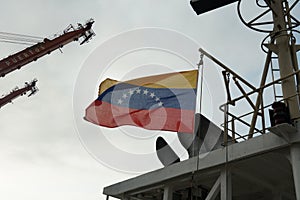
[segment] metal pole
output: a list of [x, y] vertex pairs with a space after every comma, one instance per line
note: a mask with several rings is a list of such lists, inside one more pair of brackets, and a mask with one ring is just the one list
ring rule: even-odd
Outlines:
[[232, 119], [231, 123], [232, 122], [231, 126], [232, 132], [232, 139], [233, 143], [236, 143], [236, 139], [235, 126], [235, 120], [233, 117]]
[[[295, 71], [299, 70], [297, 57], [296, 52], [296, 41], [291, 32], [291, 54], [293, 65]], [[285, 5], [287, 12], [286, 11], [288, 23], [289, 28], [292, 28], [293, 25], [292, 24], [290, 10], [291, 9], [287, 1], [285, 1]], [[300, 89], [300, 75], [298, 74], [296, 76], [297, 86], [298, 86], [297, 90], [299, 93]], [[294, 5], [296, 5], [295, 3]], [[293, 8], [293, 5], [292, 6]]]
[[169, 186], [165, 186], [164, 189], [163, 200], [172, 200], [173, 198], [173, 188], [172, 187], [168, 185]]
[[264, 90], [263, 86], [265, 85], [266, 80], [269, 68], [269, 65], [271, 61], [271, 57], [272, 53], [270, 50], [267, 55], [267, 57], [265, 63], [263, 72], [260, 84], [260, 87], [256, 101], [254, 112], [252, 118], [250, 127], [249, 131], [248, 135], [249, 133], [248, 139], [252, 138], [255, 129], [257, 118], [259, 111], [259, 107], [261, 104], [261, 97], [263, 94], [263, 90]]
[[[277, 49], [278, 59], [279, 66], [280, 72], [280, 76], [283, 77], [289, 74], [294, 72], [294, 68], [292, 60], [292, 54], [289, 42], [290, 38], [286, 29], [288, 24], [285, 18], [284, 13], [283, 0], [276, 0], [274, 1], [270, 1], [270, 5], [273, 12], [274, 28], [275, 38], [275, 42]], [[282, 89], [284, 98], [295, 95], [297, 92], [296, 86], [295, 77], [291, 77], [282, 82]], [[297, 96], [286, 100], [288, 105], [290, 113], [291, 119], [295, 120], [300, 117], [299, 106]]]
[[228, 169], [226, 165], [225, 167], [221, 172], [221, 191], [220, 189], [221, 195], [220, 193], [221, 198], [219, 199], [224, 200], [232, 200], [232, 186], [231, 173], [229, 169]]
[[228, 67], [226, 66], [217, 59], [207, 52], [201, 48], [198, 50], [211, 60], [217, 64], [231, 74], [240, 80], [246, 85], [253, 90], [257, 89], [256, 88], [240, 76], [237, 74], [232, 70]]
[[228, 148], [226, 147], [228, 144], [228, 111], [229, 107], [227, 103], [225, 106], [224, 113], [224, 133], [223, 142], [225, 147]]
[[215, 200], [218, 195], [220, 192], [220, 177], [219, 177], [214, 184], [209, 193], [205, 199], [206, 200]]

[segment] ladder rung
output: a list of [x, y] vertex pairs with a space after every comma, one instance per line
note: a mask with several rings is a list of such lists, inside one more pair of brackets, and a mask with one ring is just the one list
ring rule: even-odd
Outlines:
[[283, 96], [277, 96], [276, 94], [275, 98], [283, 98]]
[[272, 69], [272, 71], [280, 71], [280, 69]]

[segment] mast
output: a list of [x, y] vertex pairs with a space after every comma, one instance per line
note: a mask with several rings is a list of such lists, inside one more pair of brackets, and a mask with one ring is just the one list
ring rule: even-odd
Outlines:
[[91, 18], [85, 25], [80, 24], [75, 28], [74, 26], [70, 25], [67, 29], [63, 31], [63, 34], [53, 39], [46, 38], [41, 42], [36, 44], [10, 56], [1, 60], [0, 61], [0, 76], [4, 77], [7, 74], [15, 70], [20, 68], [29, 63], [35, 61], [39, 58], [50, 53], [55, 50], [61, 48], [65, 45], [73, 41], [78, 41], [81, 37], [84, 40], [80, 44], [86, 43], [95, 35], [91, 28], [94, 22]]
[[36, 84], [37, 80], [35, 79], [29, 83], [26, 82], [24, 87], [20, 89], [17, 88], [13, 90], [12, 91], [11, 93], [7, 95], [2, 98], [0, 98], [0, 108], [5, 105], [12, 102], [12, 100], [13, 100], [18, 97], [24, 95], [28, 92], [31, 91], [31, 93], [27, 96], [29, 97], [36, 93], [38, 90], [36, 86]]
[[[296, 58], [296, 54], [295, 50], [292, 45], [291, 40], [292, 42], [292, 32], [287, 31], [290, 30], [289, 23], [290, 19], [291, 21], [290, 15], [288, 9], [288, 1], [278, 0], [276, 1], [270, 1], [269, 4], [270, 7], [273, 11], [274, 29], [273, 33], [275, 40], [275, 44], [270, 47], [273, 52], [278, 55], [278, 61], [280, 72], [280, 77], [284, 77], [297, 71], [298, 67], [296, 63], [293, 62], [293, 58]], [[299, 75], [295, 73], [295, 76], [288, 78], [284, 81], [282, 81], [282, 88], [283, 96], [289, 109], [290, 116], [293, 121], [298, 121], [299, 117], [300, 117], [298, 91], [299, 85], [298, 81], [296, 84], [295, 80], [298, 80]]]
[[[293, 34], [300, 31], [295, 30], [300, 24], [299, 20], [290, 13], [300, 0], [291, 1], [285, 0], [268, 0], [256, 1], [257, 6], [261, 8], [265, 8], [265, 11], [259, 14], [250, 20], [246, 22], [241, 14], [240, 8], [241, 2], [248, 2], [240, 0], [238, 2], [238, 14], [242, 22], [250, 29], [269, 34], [262, 43], [262, 47], [266, 47], [268, 50], [259, 88], [255, 88], [250, 92], [246, 93], [244, 89], [236, 81], [235, 83], [243, 95], [234, 99], [228, 98], [228, 102], [221, 106], [225, 114], [225, 120], [224, 124], [225, 132], [229, 131], [228, 124], [232, 124], [231, 130], [233, 139], [236, 134], [234, 130], [234, 121], [239, 121], [249, 127], [248, 139], [252, 139], [255, 133], [266, 133], [266, 127], [264, 115], [264, 111], [266, 108], [263, 103], [263, 95], [265, 88], [273, 85], [275, 101], [272, 105], [279, 103], [280, 107], [277, 111], [273, 110], [274, 113], [270, 113], [271, 123], [269, 130], [290, 143], [289, 149], [290, 153], [289, 155], [292, 168], [296, 195], [297, 199], [300, 199], [300, 141], [294, 138], [299, 138], [300, 130], [300, 107], [299, 103], [300, 83], [300, 71], [298, 66], [297, 53], [300, 49], [300, 45], [296, 43], [296, 39]], [[234, 0], [222, 1], [191, 0], [191, 4], [198, 15], [234, 2]], [[236, 102], [242, 99], [246, 99], [254, 111], [238, 117], [228, 112], [228, 106], [235, 106]], [[278, 70], [280, 74], [279, 79], [275, 80], [273, 72], [277, 70], [273, 69], [272, 64], [272, 59], [277, 59]], [[233, 80], [238, 77], [211, 56], [207, 56], [224, 69], [229, 74], [233, 76]], [[281, 88], [282, 96], [276, 96], [275, 84], [280, 84]], [[260, 115], [262, 119], [262, 130], [257, 129], [257, 119]], [[273, 82], [267, 84], [266, 82], [269, 71], [271, 71], [273, 78]], [[248, 124], [242, 117], [252, 114], [251, 122]], [[256, 102], [252, 102], [249, 96], [257, 92]], [[267, 21], [266, 15], [270, 14], [271, 21]], [[266, 38], [270, 38], [270, 42], [266, 43]], [[277, 119], [277, 123], [274, 123], [275, 116]], [[206, 54], [201, 48], [200, 52]], [[228, 97], [231, 96], [227, 90]], [[245, 139], [243, 135], [239, 137]], [[232, 119], [228, 120], [229, 115]], [[243, 79], [238, 78], [240, 82]]]

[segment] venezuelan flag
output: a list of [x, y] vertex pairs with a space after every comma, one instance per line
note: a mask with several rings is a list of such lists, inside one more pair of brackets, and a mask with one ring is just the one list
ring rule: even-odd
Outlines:
[[87, 107], [85, 116], [84, 118], [88, 121], [98, 125], [112, 128], [127, 125], [131, 125], [153, 130], [163, 130], [189, 133], [193, 133], [195, 109], [198, 71], [194, 70], [187, 71], [164, 74], [139, 78], [122, 82], [110, 79], [104, 80], [99, 87], [99, 94], [97, 99]]

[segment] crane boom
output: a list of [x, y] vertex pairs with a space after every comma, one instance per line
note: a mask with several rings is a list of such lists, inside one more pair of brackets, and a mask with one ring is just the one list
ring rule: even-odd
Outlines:
[[36, 84], [37, 80], [35, 79], [29, 83], [26, 82], [24, 87], [20, 89], [17, 88], [13, 90], [10, 94], [7, 95], [2, 98], [0, 98], [0, 108], [5, 105], [11, 102], [12, 102], [12, 100], [27, 93], [28, 91], [32, 91], [31, 92], [28, 96], [28, 97], [32, 95], [38, 91]]
[[19, 52], [9, 56], [1, 60], [0, 61], [0, 76], [4, 77], [7, 74], [17, 69], [19, 69], [23, 66], [33, 61], [35, 61], [39, 58], [45, 55], [50, 53], [55, 50], [61, 48], [66, 44], [70, 43], [70, 42], [79, 40], [82, 36], [84, 39], [80, 44], [88, 42], [91, 37], [95, 35], [91, 28], [94, 22], [91, 18], [85, 25], [78, 24], [78, 28], [74, 28], [71, 24], [63, 33], [63, 34], [53, 39], [45, 38], [43, 41], [25, 49]]

